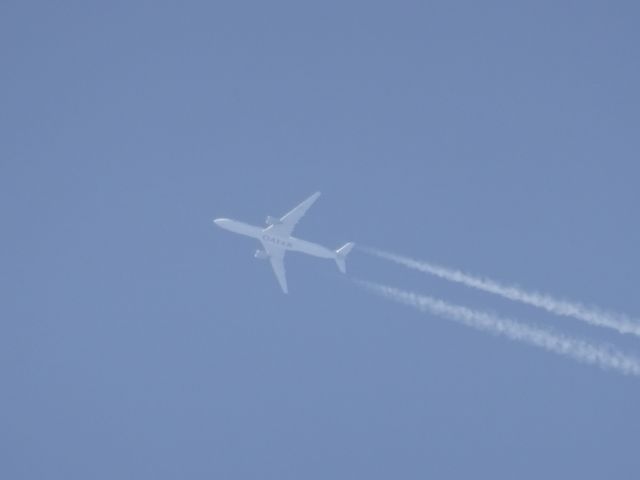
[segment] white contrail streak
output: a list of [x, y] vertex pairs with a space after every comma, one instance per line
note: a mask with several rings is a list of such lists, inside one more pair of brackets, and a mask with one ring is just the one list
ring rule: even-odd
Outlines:
[[622, 353], [610, 346], [599, 345], [548, 330], [532, 326], [496, 316], [492, 314], [448, 303], [438, 299], [367, 281], [355, 280], [357, 284], [372, 292], [402, 304], [449, 319], [470, 327], [505, 336], [510, 339], [520, 341], [576, 360], [588, 364], [596, 365], [604, 369], [611, 369], [627, 375], [640, 375], [640, 360]]
[[640, 322], [624, 315], [604, 311], [586, 306], [580, 303], [556, 299], [546, 294], [526, 291], [516, 286], [504, 285], [488, 278], [475, 276], [461, 271], [417, 260], [372, 248], [361, 247], [361, 250], [378, 257], [392, 261], [402, 265], [449, 281], [459, 283], [480, 290], [498, 295], [508, 299], [540, 308], [557, 315], [574, 318], [595, 326], [611, 328], [622, 334], [632, 334], [640, 336]]

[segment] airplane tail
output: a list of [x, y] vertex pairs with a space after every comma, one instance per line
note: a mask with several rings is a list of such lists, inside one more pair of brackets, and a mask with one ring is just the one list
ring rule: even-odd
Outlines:
[[339, 269], [343, 274], [346, 273], [346, 258], [347, 256], [355, 245], [353, 242], [349, 242], [335, 251], [336, 255], [335, 260]]

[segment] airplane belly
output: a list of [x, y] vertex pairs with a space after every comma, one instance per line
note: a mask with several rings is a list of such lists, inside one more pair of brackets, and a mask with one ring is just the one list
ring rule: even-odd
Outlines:
[[322, 258], [335, 258], [335, 253], [331, 250], [321, 245], [306, 241], [298, 239], [290, 238], [291, 244], [290, 250], [299, 252]]
[[233, 220], [225, 219], [219, 219], [215, 222], [222, 228], [235, 233], [252, 237], [259, 237], [262, 231], [260, 228], [241, 222]]

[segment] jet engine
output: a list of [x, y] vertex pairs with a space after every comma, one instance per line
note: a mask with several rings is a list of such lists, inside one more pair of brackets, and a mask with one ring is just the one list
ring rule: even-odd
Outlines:
[[262, 250], [256, 250], [254, 257], [258, 259], [265, 260], [269, 258], [269, 254], [266, 251]]
[[271, 226], [281, 224], [282, 222], [277, 218], [271, 216], [267, 216], [265, 222], [266, 224]]

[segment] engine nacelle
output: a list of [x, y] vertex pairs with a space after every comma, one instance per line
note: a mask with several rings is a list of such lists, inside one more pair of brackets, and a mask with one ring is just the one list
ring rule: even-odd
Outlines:
[[267, 216], [265, 222], [266, 224], [271, 226], [273, 225], [277, 225], [282, 223], [280, 219], [271, 216]]
[[266, 251], [262, 250], [256, 250], [254, 257], [258, 259], [265, 260], [269, 258], [269, 254]]

